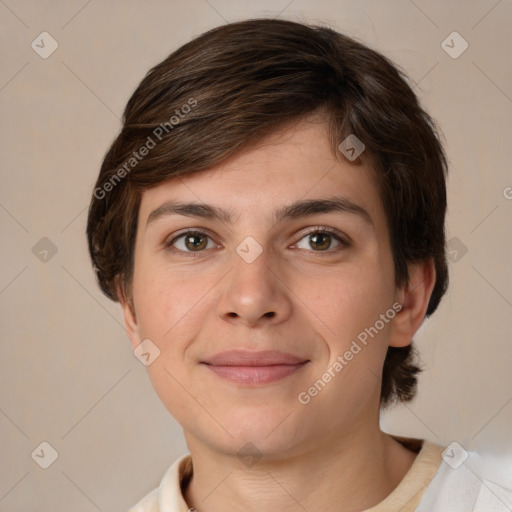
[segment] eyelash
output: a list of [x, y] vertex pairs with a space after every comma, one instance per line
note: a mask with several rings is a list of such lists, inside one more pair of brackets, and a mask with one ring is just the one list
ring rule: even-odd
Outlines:
[[[180, 239], [188, 235], [197, 235], [204, 236], [213, 241], [212, 237], [203, 231], [195, 230], [188, 230], [176, 236], [164, 244], [166, 249], [173, 253], [185, 254], [191, 257], [198, 257], [207, 250], [205, 249], [198, 251], [186, 251], [179, 249], [173, 248], [173, 244]], [[303, 234], [297, 242], [293, 244], [295, 246], [305, 237], [318, 233], [327, 234], [340, 243], [341, 248], [349, 247], [351, 244], [348, 240], [344, 238], [336, 231], [331, 228], [322, 226], [318, 226]], [[308, 252], [315, 252], [320, 254], [324, 253], [331, 254], [335, 251], [340, 250], [340, 247], [333, 249], [329, 249], [325, 251], [315, 251], [312, 249]]]

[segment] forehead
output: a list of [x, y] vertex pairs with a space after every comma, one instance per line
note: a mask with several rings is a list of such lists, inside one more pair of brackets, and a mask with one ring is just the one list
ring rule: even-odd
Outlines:
[[333, 153], [328, 134], [326, 121], [317, 117], [304, 119], [270, 135], [251, 148], [208, 170], [170, 179], [153, 188], [144, 191], [139, 212], [141, 221], [145, 223], [155, 208], [169, 201], [202, 203], [228, 209], [236, 219], [253, 216], [262, 219], [272, 215], [284, 205], [301, 200], [334, 197], [343, 197], [365, 209], [376, 224], [383, 216], [383, 208], [373, 171], [367, 158], [357, 165], [350, 163], [340, 156], [336, 157]]

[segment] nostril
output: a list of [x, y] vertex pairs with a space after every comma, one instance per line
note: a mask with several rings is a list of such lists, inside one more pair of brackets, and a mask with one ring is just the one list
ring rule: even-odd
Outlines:
[[263, 315], [270, 318], [273, 318], [275, 316], [275, 312], [268, 312]]

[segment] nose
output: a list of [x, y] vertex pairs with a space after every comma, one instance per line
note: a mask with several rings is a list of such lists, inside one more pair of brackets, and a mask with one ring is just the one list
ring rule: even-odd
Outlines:
[[279, 271], [279, 267], [268, 256], [265, 251], [257, 259], [249, 263], [245, 261], [235, 253], [233, 259], [233, 268], [226, 277], [218, 303], [218, 314], [224, 320], [231, 323], [240, 323], [250, 327], [254, 327], [266, 324], [278, 324], [289, 318], [292, 310], [292, 304], [290, 298], [290, 292], [285, 283], [286, 279], [284, 274]]

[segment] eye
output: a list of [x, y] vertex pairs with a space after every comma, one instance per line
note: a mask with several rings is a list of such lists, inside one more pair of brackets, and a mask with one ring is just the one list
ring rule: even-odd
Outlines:
[[210, 249], [216, 246], [216, 245], [207, 234], [197, 231], [188, 231], [176, 237], [167, 243], [166, 244], [167, 247], [171, 247], [183, 252], [200, 252], [206, 249]]
[[[316, 252], [324, 252], [344, 246], [351, 245], [333, 230], [329, 228], [317, 227], [302, 237], [294, 246], [300, 249], [312, 250]], [[170, 248], [174, 251], [188, 253], [198, 253], [218, 246], [213, 241], [210, 236], [203, 232], [197, 231], [187, 231], [175, 237], [170, 241], [165, 243], [166, 247]]]
[[295, 247], [308, 250], [312, 249], [316, 252], [325, 252], [330, 249], [334, 249], [343, 246], [348, 246], [349, 244], [342, 239], [339, 235], [329, 228], [318, 227], [301, 238]]

